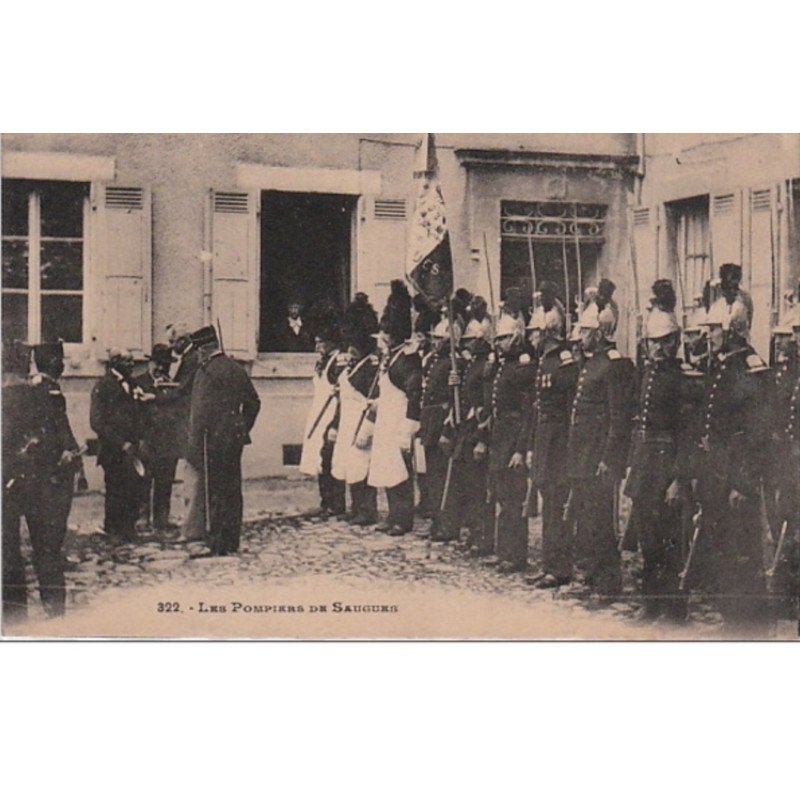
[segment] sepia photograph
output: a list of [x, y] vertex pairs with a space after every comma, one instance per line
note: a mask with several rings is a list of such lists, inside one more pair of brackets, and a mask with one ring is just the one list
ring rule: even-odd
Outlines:
[[11, 133], [2, 135], [2, 633], [4, 638], [608, 640], [796, 640], [800, 628], [800, 133], [768, 133]]

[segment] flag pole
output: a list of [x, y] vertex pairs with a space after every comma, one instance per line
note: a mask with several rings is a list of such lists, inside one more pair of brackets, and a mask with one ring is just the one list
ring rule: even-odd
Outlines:
[[487, 238], [484, 230], [483, 235], [484, 252], [487, 272], [487, 275], [491, 313], [493, 317], [496, 315], [496, 310], [493, 286], [490, 267], [488, 249]]

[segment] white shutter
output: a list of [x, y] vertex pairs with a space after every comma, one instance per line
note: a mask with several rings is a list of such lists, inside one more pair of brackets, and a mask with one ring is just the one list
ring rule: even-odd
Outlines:
[[749, 196], [749, 232], [744, 281], [749, 286], [754, 308], [751, 332], [751, 343], [762, 356], [768, 355], [776, 266], [774, 213], [776, 204], [775, 191], [773, 187], [750, 189]]
[[152, 338], [152, 309], [151, 294], [152, 272], [151, 235], [151, 194], [148, 188], [98, 183], [93, 185], [94, 243], [93, 261], [95, 294], [97, 301], [92, 336], [98, 346], [98, 356], [103, 358], [105, 348], [115, 346], [127, 348], [139, 359], [150, 351]]
[[709, 222], [711, 245], [711, 271], [713, 276], [717, 276], [719, 268], [723, 263], [733, 263], [742, 265], [742, 196], [740, 190], [711, 195]]
[[657, 207], [638, 207], [633, 209], [632, 217], [633, 231], [633, 240], [632, 244], [634, 249], [632, 256], [635, 260], [638, 281], [639, 307], [642, 311], [647, 307], [651, 293], [651, 286], [659, 274], [659, 253], [657, 233]]
[[241, 359], [254, 359], [257, 351], [258, 308], [259, 218], [260, 192], [225, 192], [211, 190], [210, 195], [210, 250], [212, 257], [211, 269], [212, 323], [219, 324], [225, 350], [231, 356]]

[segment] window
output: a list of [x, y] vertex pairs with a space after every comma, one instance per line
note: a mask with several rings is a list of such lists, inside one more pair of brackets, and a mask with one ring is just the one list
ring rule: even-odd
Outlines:
[[[331, 303], [341, 311], [347, 306], [351, 288], [351, 256], [356, 196], [265, 191], [261, 195], [261, 251], [260, 316], [258, 347], [260, 352], [314, 351], [315, 314], [324, 304]], [[303, 324], [299, 334], [293, 329], [288, 320], [290, 305], [298, 305]]]
[[[695, 298], [701, 295], [706, 281], [713, 277], [711, 263], [709, 225], [709, 197], [705, 195], [667, 204], [667, 217], [669, 227], [671, 266], [678, 283], [678, 295], [685, 307], [689, 307]], [[733, 195], [725, 195], [714, 199], [722, 206], [733, 201]]]
[[559, 288], [559, 296], [565, 299], [568, 312], [574, 315], [584, 288], [598, 281], [597, 264], [604, 238], [606, 209], [604, 205], [576, 203], [502, 201], [501, 206], [501, 296], [513, 287], [519, 289], [524, 303], [529, 307], [532, 299], [534, 278], [537, 285], [545, 280], [554, 282]]
[[2, 331], [4, 340], [15, 339], [35, 342], [63, 340], [72, 343], [83, 341], [84, 315], [85, 239], [86, 221], [89, 210], [89, 183], [61, 181], [32, 181], [9, 179], [2, 182]]

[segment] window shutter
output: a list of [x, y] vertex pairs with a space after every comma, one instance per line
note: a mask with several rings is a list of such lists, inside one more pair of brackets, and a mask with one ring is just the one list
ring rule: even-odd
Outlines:
[[742, 211], [741, 192], [737, 190], [713, 195], [710, 200], [710, 216], [709, 223], [711, 246], [711, 270], [713, 276], [717, 276], [720, 264], [731, 263], [742, 264]]
[[659, 274], [659, 260], [657, 234], [657, 209], [653, 207], [638, 207], [633, 209], [633, 248], [638, 281], [639, 305], [640, 309], [646, 309], [651, 295], [650, 287]]
[[258, 226], [260, 193], [256, 192], [227, 192], [211, 190], [210, 195], [210, 240], [208, 248], [212, 256], [211, 267], [211, 300], [212, 324], [219, 324], [225, 350], [231, 356], [241, 359], [253, 359], [256, 355], [258, 292], [257, 272], [259, 260], [259, 230]]
[[96, 183], [93, 187], [92, 203], [94, 230], [93, 266], [94, 302], [92, 329], [92, 337], [99, 346], [97, 356], [103, 358], [107, 347], [117, 346], [129, 349], [138, 359], [149, 353], [152, 341], [152, 301], [151, 194], [148, 188]]
[[751, 342], [758, 352], [763, 356], [769, 352], [769, 345], [776, 265], [775, 254], [775, 242], [776, 228], [774, 223], [775, 205], [775, 190], [771, 187], [750, 189], [748, 206], [749, 216], [747, 257], [744, 266], [744, 285], [749, 287], [754, 307], [751, 331]]

